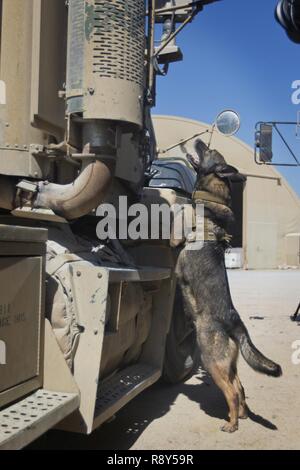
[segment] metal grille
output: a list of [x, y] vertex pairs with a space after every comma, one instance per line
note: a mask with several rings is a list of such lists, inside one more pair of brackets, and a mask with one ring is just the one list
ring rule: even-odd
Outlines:
[[5, 449], [18, 449], [24, 446], [40, 435], [44, 431], [53, 426], [73, 411], [79, 406], [79, 397], [75, 394], [47, 391], [42, 389], [17, 403], [0, 411], [0, 450]]
[[94, 8], [93, 29], [93, 72], [100, 77], [104, 77], [127, 80], [143, 86], [143, 73], [145, 46], [145, 21], [144, 0], [95, 0]]

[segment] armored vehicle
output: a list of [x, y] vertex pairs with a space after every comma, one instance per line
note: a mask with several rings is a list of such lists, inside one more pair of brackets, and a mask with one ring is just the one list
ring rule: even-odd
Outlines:
[[[108, 420], [138, 394], [162, 377], [170, 383], [186, 380], [198, 366], [195, 324], [183, 312], [176, 298], [176, 260], [184, 239], [171, 236], [175, 218], [170, 218], [170, 237], [137, 237], [128, 235], [133, 213], [127, 213], [122, 204], [124, 197], [131, 208], [140, 203], [150, 211], [154, 205], [181, 206], [189, 204], [195, 176], [189, 163], [179, 158], [172, 162], [157, 161], [158, 151], [150, 112], [156, 101], [156, 78], [167, 74], [169, 65], [184, 58], [176, 42], [178, 34], [205, 8], [219, 0], [0, 0], [0, 330], [0, 449], [18, 449], [24, 447], [51, 428], [87, 434]], [[108, 217], [111, 208], [115, 209], [114, 217]]]
[[[150, 111], [155, 103], [155, 87], [157, 74], [166, 74], [170, 63], [182, 59], [182, 53], [176, 43], [176, 35], [211, 1], [114, 0], [1, 0], [0, 6], [1, 44], [0, 105], [0, 449], [22, 448], [52, 427], [87, 434], [109, 419], [129, 401], [162, 376], [170, 382], [185, 380], [197, 365], [197, 353], [193, 321], [183, 317], [179, 307], [174, 308], [175, 282], [174, 270], [178, 249], [169, 239], [129, 239], [109, 230], [106, 239], [97, 237], [99, 221], [104, 219], [103, 207], [118, 207], [121, 195], [132, 204], [141, 202], [150, 209], [153, 204], [183, 204], [190, 199], [190, 188], [160, 187], [150, 183], [154, 170], [151, 165], [156, 158], [156, 146]], [[161, 31], [161, 40], [156, 41], [155, 24]], [[119, 223], [125, 214], [119, 210], [116, 217]], [[192, 178], [191, 167], [183, 170], [191, 173], [182, 180]]]

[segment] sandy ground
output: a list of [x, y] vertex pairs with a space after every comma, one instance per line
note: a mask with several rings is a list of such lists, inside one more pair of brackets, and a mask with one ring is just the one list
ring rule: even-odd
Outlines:
[[252, 411], [249, 419], [240, 421], [240, 430], [233, 434], [222, 433], [219, 429], [228, 412], [223, 396], [209, 378], [201, 371], [186, 383], [170, 387], [159, 382], [147, 390], [120, 411], [114, 421], [103, 426], [91, 436], [87, 437], [51, 431], [30, 447], [37, 449], [133, 449], [137, 450], [148, 449], [152, 450], [205, 449], [300, 449], [300, 366], [292, 363], [292, 343], [300, 338], [300, 323], [291, 322], [289, 317], [295, 310], [300, 298], [300, 271], [230, 271], [229, 275], [233, 300], [249, 330], [255, 344], [264, 353], [281, 364], [284, 373], [282, 378], [276, 379], [263, 376], [254, 372], [240, 359], [239, 372], [246, 391], [248, 404]]

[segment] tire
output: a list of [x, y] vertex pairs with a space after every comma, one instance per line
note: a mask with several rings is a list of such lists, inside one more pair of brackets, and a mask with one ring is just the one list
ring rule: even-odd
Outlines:
[[185, 313], [181, 296], [178, 288], [177, 288], [175, 297], [174, 308], [169, 332], [167, 336], [164, 362], [162, 378], [166, 383], [176, 384], [188, 380], [191, 376], [195, 374], [200, 364], [200, 355], [197, 340], [197, 333], [195, 323], [191, 316], [189, 316]]

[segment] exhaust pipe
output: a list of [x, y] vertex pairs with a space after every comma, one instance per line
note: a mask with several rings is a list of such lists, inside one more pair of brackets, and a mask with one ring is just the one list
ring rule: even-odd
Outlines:
[[0, 176], [0, 207], [8, 210], [12, 210], [19, 206], [29, 203], [33, 208], [51, 209], [55, 213], [69, 220], [77, 219], [88, 214], [102, 203], [106, 196], [113, 179], [116, 164], [118, 135], [117, 125], [113, 123], [100, 121], [90, 121], [83, 124], [83, 154], [77, 157], [82, 160], [82, 170], [75, 180], [69, 184], [60, 184], [43, 181], [23, 184], [7, 176]]
[[70, 0], [68, 4], [69, 12], [66, 87], [66, 115], [68, 119], [68, 136], [78, 133], [83, 140], [75, 146], [81, 153], [75, 157], [82, 161], [82, 171], [73, 183], [64, 185], [42, 181], [38, 183], [18, 185], [9, 178], [0, 181], [0, 206], [10, 211], [24, 201], [31, 204], [33, 208], [49, 208], [69, 221], [86, 215], [102, 203], [112, 182], [115, 170], [118, 148], [120, 144], [122, 133], [138, 132], [143, 126], [144, 116], [144, 64], [145, 42], [145, 0], [113, 0], [115, 2], [90, 0]]
[[11, 211], [20, 205], [25, 202], [30, 202], [33, 208], [44, 208], [53, 210], [56, 214], [61, 216], [68, 220], [76, 219], [88, 214], [102, 203], [108, 191], [112, 181], [115, 167], [115, 163], [114, 159], [108, 157], [107, 159], [99, 160], [89, 163], [73, 183], [65, 185], [50, 183], [46, 181], [42, 181], [36, 184], [36, 192], [32, 193], [22, 190], [22, 196], [18, 195], [17, 181], [7, 176], [0, 175], [0, 208]]
[[108, 121], [93, 120], [83, 123], [83, 153], [81, 157], [83, 169], [74, 182], [66, 185], [51, 183], [43, 181], [38, 184], [37, 193], [33, 201], [33, 208], [46, 208], [51, 209], [57, 214], [69, 220], [76, 219], [88, 214], [102, 203], [108, 191], [113, 179], [116, 164], [118, 140], [118, 129], [116, 124]]
[[105, 161], [104, 157], [102, 160], [97, 160], [88, 164], [85, 168], [73, 183], [65, 185], [50, 183], [44, 181], [38, 184], [38, 192], [33, 203], [33, 208], [46, 208], [51, 209], [57, 214], [69, 220], [77, 219], [89, 213], [100, 205], [103, 201], [107, 193], [112, 181], [115, 167], [115, 161], [109, 158]]

